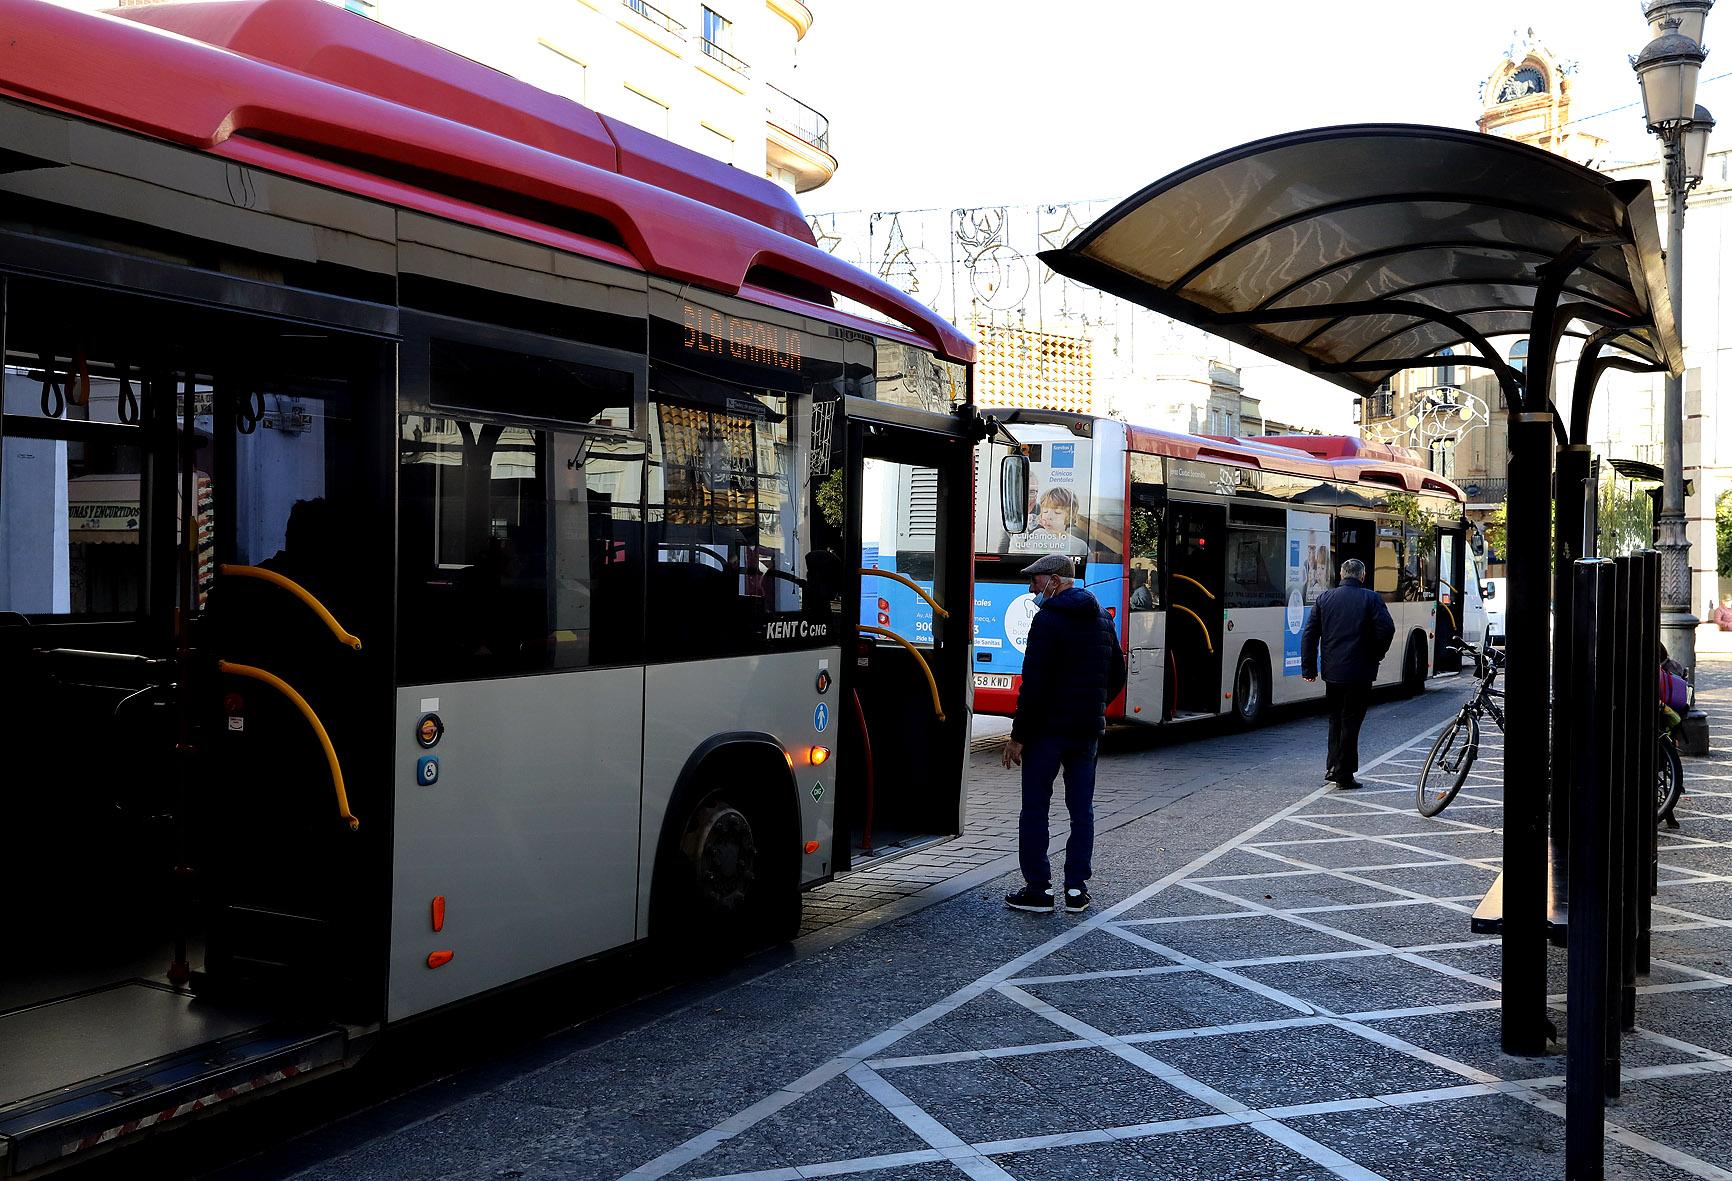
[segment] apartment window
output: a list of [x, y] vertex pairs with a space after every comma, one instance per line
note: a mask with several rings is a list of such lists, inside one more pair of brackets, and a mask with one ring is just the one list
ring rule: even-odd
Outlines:
[[640, 128], [667, 139], [670, 133], [669, 106], [635, 89], [628, 84], [625, 88], [626, 94], [625, 114], [629, 121]]
[[1368, 412], [1368, 417], [1373, 420], [1388, 419], [1394, 416], [1393, 392], [1388, 386], [1378, 388], [1367, 400]]
[[709, 7], [705, 6], [702, 11], [702, 32], [703, 40], [722, 49], [731, 49], [731, 22]]
[[1526, 375], [1529, 349], [1529, 342], [1526, 338], [1517, 342], [1512, 346], [1509, 358], [1511, 366], [1522, 374]]
[[1453, 479], [1455, 474], [1455, 450], [1456, 440], [1452, 438], [1440, 438], [1431, 442], [1429, 449], [1429, 469], [1447, 479]]
[[735, 164], [736, 138], [706, 123], [701, 123], [702, 129], [707, 133], [704, 137], [703, 151], [728, 164]]
[[[1434, 385], [1441, 387], [1456, 387], [1456, 367], [1446, 361], [1434, 370]], [[1453, 348], [1444, 348], [1437, 354], [1441, 358], [1449, 358], [1454, 356]]]
[[378, 3], [374, 0], [342, 0], [342, 7], [351, 12], [368, 17], [377, 17]]

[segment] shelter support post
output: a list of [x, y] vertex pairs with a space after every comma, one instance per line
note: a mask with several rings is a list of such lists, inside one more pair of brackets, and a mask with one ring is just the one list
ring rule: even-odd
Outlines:
[[1507, 540], [1508, 558], [1506, 713], [1509, 736], [1505, 754], [1504, 917], [1502, 936], [1502, 1005], [1501, 1042], [1507, 1053], [1529, 1055], [1543, 1054], [1551, 1028], [1546, 1009], [1546, 965], [1549, 855], [1548, 842], [1550, 723], [1549, 695], [1552, 415], [1543, 411], [1511, 415]]
[[[1584, 443], [1574, 442], [1558, 450], [1556, 477], [1556, 529], [1554, 541], [1554, 632], [1556, 639], [1552, 656], [1552, 684], [1562, 689], [1572, 684], [1576, 653], [1570, 641], [1574, 603], [1573, 564], [1577, 559], [1597, 556], [1597, 547], [1589, 529], [1588, 499], [1595, 493], [1589, 485], [1592, 449]], [[1554, 727], [1551, 757], [1552, 790], [1551, 807], [1552, 856], [1561, 864], [1567, 864], [1571, 829], [1570, 791], [1573, 738], [1561, 727]]]

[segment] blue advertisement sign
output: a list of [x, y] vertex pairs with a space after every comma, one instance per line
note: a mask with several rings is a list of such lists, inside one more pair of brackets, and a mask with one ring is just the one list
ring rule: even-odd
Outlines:
[[[859, 619], [862, 624], [886, 629], [917, 645], [928, 646], [933, 643], [933, 613], [926, 601], [912, 589], [893, 579], [864, 575], [861, 581]], [[862, 568], [896, 572], [895, 553], [883, 554], [874, 545], [862, 545]], [[930, 595], [932, 589], [931, 581], [916, 579], [916, 583]]]
[[[1021, 673], [1028, 632], [1037, 609], [1027, 581], [1011, 582], [979, 582], [975, 583], [973, 670], [978, 673], [1017, 674]], [[1113, 608], [1122, 619], [1125, 568], [1119, 565], [1090, 564], [1084, 589], [1095, 596], [1103, 609]]]

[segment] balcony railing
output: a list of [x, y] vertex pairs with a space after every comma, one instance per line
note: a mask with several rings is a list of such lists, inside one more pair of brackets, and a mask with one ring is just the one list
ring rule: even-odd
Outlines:
[[749, 77], [749, 67], [747, 63], [715, 42], [706, 38], [700, 41], [703, 53], [744, 77]]
[[684, 37], [686, 26], [667, 13], [643, 0], [622, 0], [623, 5], [651, 23], [678, 37]]
[[770, 95], [767, 107], [769, 121], [822, 151], [829, 152], [829, 126], [827, 117], [815, 109], [789, 95], [772, 84], [766, 84]]

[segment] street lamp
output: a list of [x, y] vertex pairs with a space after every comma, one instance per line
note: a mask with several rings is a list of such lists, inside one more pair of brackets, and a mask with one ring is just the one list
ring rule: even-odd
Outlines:
[[[1664, 146], [1664, 181], [1669, 199], [1668, 285], [1674, 320], [1682, 337], [1683, 228], [1688, 191], [1701, 181], [1712, 117], [1695, 102], [1697, 81], [1706, 52], [1701, 43], [1706, 16], [1714, 0], [1646, 0], [1642, 9], [1655, 37], [1631, 62], [1641, 86], [1646, 124]], [[1696, 618], [1693, 613], [1693, 584], [1684, 509], [1683, 450], [1683, 376], [1665, 378], [1664, 459], [1662, 505], [1657, 528], [1662, 565], [1662, 636], [1669, 654], [1694, 674]]]

